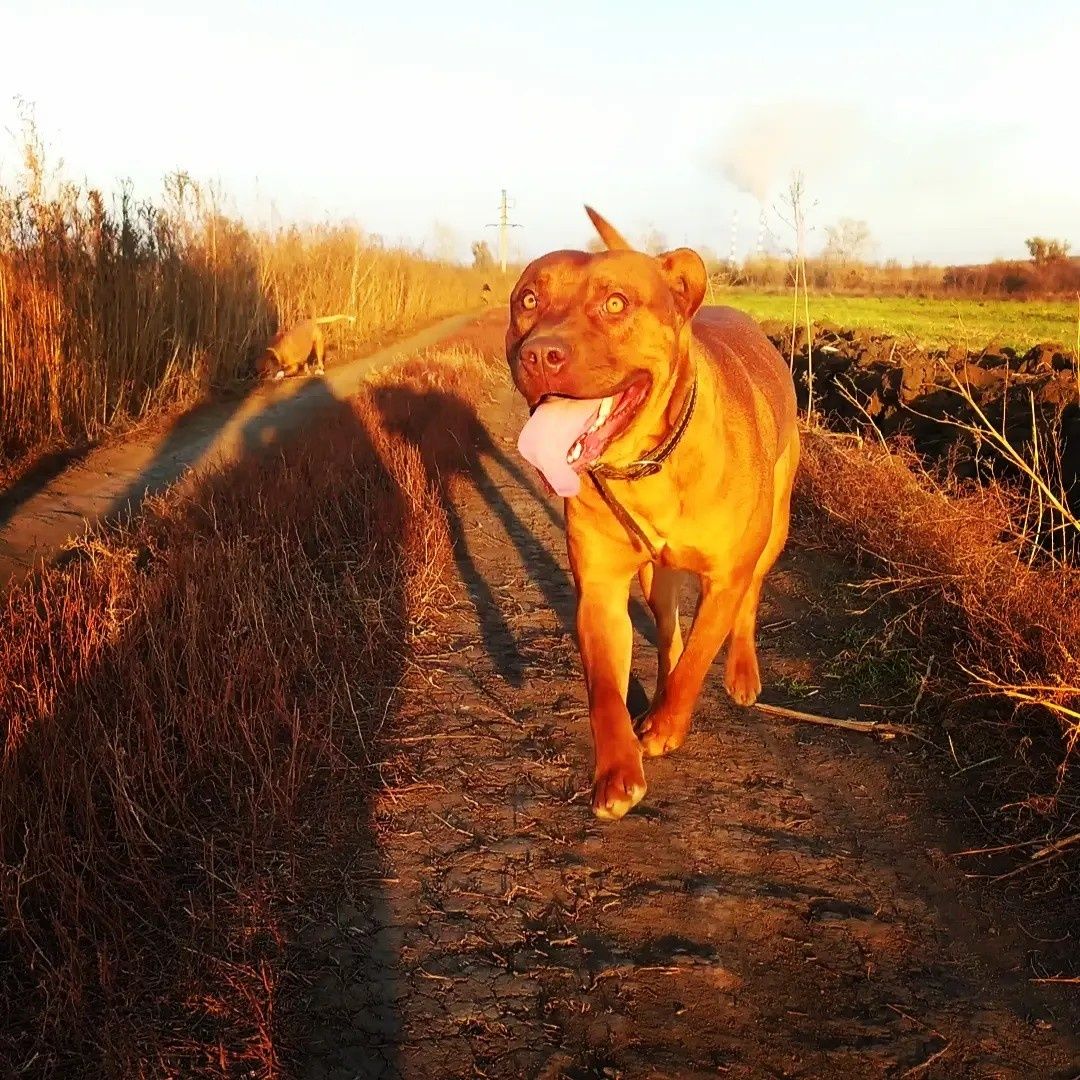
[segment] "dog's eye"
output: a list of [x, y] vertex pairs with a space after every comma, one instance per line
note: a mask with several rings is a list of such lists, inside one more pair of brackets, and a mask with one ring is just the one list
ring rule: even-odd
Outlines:
[[528, 310], [532, 310], [536, 308], [538, 301], [536, 294], [531, 291], [525, 291], [520, 298], [520, 303], [523, 309]]
[[605, 302], [605, 310], [608, 314], [617, 315], [625, 311], [627, 304], [626, 298], [620, 294], [616, 293], [609, 296]]

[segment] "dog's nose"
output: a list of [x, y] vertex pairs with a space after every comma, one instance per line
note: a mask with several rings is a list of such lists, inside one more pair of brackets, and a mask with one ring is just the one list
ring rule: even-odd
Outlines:
[[520, 351], [520, 356], [523, 363], [532, 369], [545, 369], [550, 372], [556, 372], [564, 365], [568, 357], [568, 351], [566, 347], [559, 339], [548, 337], [541, 337], [530, 340], [523, 345]]

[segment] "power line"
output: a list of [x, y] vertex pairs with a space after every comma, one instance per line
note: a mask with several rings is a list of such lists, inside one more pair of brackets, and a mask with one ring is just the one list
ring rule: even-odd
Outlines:
[[499, 232], [498, 237], [499, 259], [501, 272], [505, 275], [507, 268], [508, 242], [508, 229], [513, 228], [521, 228], [521, 225], [509, 221], [508, 212], [510, 208], [508, 202], [506, 189], [501, 189], [501, 194], [498, 223], [489, 223], [486, 227], [498, 228]]

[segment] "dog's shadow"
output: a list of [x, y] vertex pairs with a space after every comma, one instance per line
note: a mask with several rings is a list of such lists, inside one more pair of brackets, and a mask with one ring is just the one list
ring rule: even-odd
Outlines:
[[[483, 542], [479, 530], [473, 535], [466, 529], [451, 490], [455, 477], [466, 476], [505, 531], [530, 579], [557, 616], [565, 633], [575, 637], [576, 596], [571, 577], [537, 533], [526, 523], [505, 494], [490, 464], [530, 497], [560, 533], [564, 522], [555, 500], [544, 495], [530, 476], [495, 443], [473, 406], [453, 392], [399, 386], [377, 386], [372, 395], [386, 427], [415, 443], [432, 487], [438, 493], [450, 527], [457, 569], [472, 602], [484, 647], [497, 672], [515, 686], [523, 685], [528, 663], [519, 641], [473, 553], [476, 544]], [[634, 597], [630, 603], [630, 615], [636, 631], [651, 644], [656, 645], [655, 624], [643, 603]], [[632, 677], [627, 702], [633, 716], [647, 712], [650, 698], [640, 680]], [[417, 423], [425, 412], [438, 418], [438, 424]], [[417, 440], [414, 431], [426, 433]]]

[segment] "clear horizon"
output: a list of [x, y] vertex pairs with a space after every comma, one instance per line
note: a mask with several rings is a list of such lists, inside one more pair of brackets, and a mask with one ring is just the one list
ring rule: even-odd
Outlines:
[[[489, 19], [424, 1], [408, 11], [323, 0], [298, 9], [275, 3], [189, 4], [182, 15], [151, 12], [121, 1], [84, 8], [47, 1], [4, 15], [10, 40], [49, 44], [10, 55], [0, 76], [0, 122], [9, 133], [18, 127], [17, 96], [30, 103], [52, 161], [63, 158], [67, 177], [110, 190], [129, 177], [140, 195], [159, 195], [164, 175], [178, 169], [221, 186], [234, 211], [252, 220], [350, 220], [386, 238], [465, 258], [472, 240], [493, 240], [500, 188], [511, 194], [515, 254], [525, 259], [554, 248], [583, 246], [592, 234], [581, 205], [593, 204], [631, 238], [656, 230], [669, 241], [729, 253], [733, 229], [739, 258], [754, 250], [763, 205], [779, 249], [791, 245], [775, 209], [794, 170], [804, 172], [810, 202], [811, 248], [821, 247], [826, 227], [844, 216], [868, 222], [877, 259], [961, 263], [1025, 257], [1024, 238], [1039, 233], [1080, 245], [1080, 159], [1074, 115], [1080, 17], [1062, 0], [1035, 0], [1020, 9], [1004, 3], [917, 3], [884, 12], [837, 0], [806, 9], [775, 2], [725, 14], [708, 4], [673, 3], [661, 15], [644, 3], [549, 4]], [[10, 180], [16, 144], [9, 138], [0, 147], [0, 175]]]

